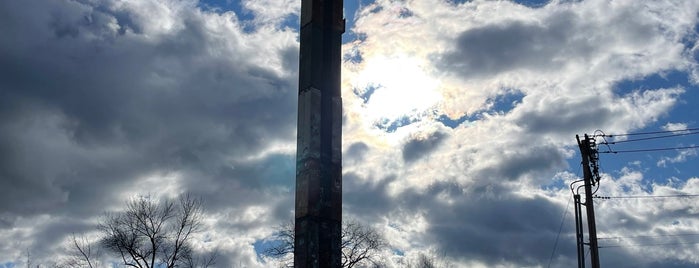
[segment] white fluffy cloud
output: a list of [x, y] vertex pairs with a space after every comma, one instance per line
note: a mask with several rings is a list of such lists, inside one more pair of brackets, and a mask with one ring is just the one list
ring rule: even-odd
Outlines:
[[[3, 33], [14, 33], [13, 37], [0, 41], [0, 60], [4, 74], [0, 80], [3, 91], [1, 101], [0, 186], [0, 240], [13, 242], [0, 245], [0, 263], [21, 260], [25, 250], [32, 252], [36, 262], [47, 261], [63, 253], [62, 242], [72, 233], [90, 230], [104, 210], [118, 209], [122, 203], [135, 195], [172, 196], [186, 191], [204, 198], [211, 216], [218, 222], [210, 235], [222, 251], [252, 265], [256, 263], [252, 242], [265, 236], [278, 221], [290, 216], [293, 166], [293, 152], [288, 149], [295, 141], [295, 106], [298, 43], [295, 30], [272, 26], [247, 31], [235, 12], [218, 13], [200, 10], [193, 1], [26, 1], [0, 3], [0, 10], [9, 12], [0, 22]], [[218, 261], [223, 266], [239, 261], [230, 257]], [[90, 224], [73, 221], [60, 224], [73, 217], [84, 218]]]
[[[375, 210], [392, 211], [382, 218], [393, 219], [419, 214], [428, 228], [407, 238], [425, 247], [434, 243], [460, 261], [477, 260], [487, 266], [544, 265], [551, 248], [527, 244], [530, 239], [553, 242], [556, 218], [565, 205], [551, 198], [566, 198], [567, 186], [553, 191], [539, 190], [556, 184], [555, 174], [570, 168], [567, 163], [575, 154], [574, 135], [601, 129], [611, 132], [626, 132], [644, 127], [665, 117], [687, 92], [684, 87], [618, 89], [618, 83], [669, 71], [693, 72], [694, 60], [691, 55], [698, 5], [689, 1], [660, 2], [644, 5], [629, 1], [554, 1], [541, 8], [531, 8], [505, 1], [472, 1], [458, 4], [442, 1], [377, 1], [360, 11], [354, 30], [360, 39], [346, 45], [344, 101], [349, 108], [344, 140], [348, 150], [361, 146], [364, 161], [345, 161], [345, 170], [353, 175], [349, 178], [363, 182], [346, 195], [358, 194], [364, 189], [389, 201], [378, 209], [350, 205], [360, 201], [349, 198], [349, 212], [361, 215], [373, 215]], [[436, 86], [389, 88], [390, 80], [379, 72], [368, 81], [366, 71], [375, 69], [376, 58], [390, 59], [419, 69], [423, 75], [436, 81]], [[442, 96], [402, 118], [396, 121], [389, 101], [384, 101], [386, 113], [377, 115], [372, 98], [390, 94], [396, 102], [423, 101], [425, 93]], [[566, 253], [557, 260], [559, 266], [574, 265], [573, 256]], [[402, 83], [419, 85], [418, 75], [406, 72]], [[455, 121], [466, 121], [456, 126], [444, 126], [445, 116]], [[696, 262], [677, 254], [666, 258], [691, 263]], [[540, 222], [529, 215], [546, 215], [547, 222]], [[406, 70], [400, 63], [382, 67]], [[570, 249], [575, 245], [568, 240], [563, 247]], [[622, 260], [610, 258], [608, 264]], [[654, 262], [648, 257], [643, 265]]]

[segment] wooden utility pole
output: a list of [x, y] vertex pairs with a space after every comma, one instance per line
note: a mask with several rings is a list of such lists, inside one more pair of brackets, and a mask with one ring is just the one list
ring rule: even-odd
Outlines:
[[592, 187], [598, 181], [597, 154], [595, 142], [586, 133], [582, 142], [577, 134], [576, 137], [581, 152], [583, 173], [584, 177], [585, 199], [585, 204], [588, 224], [589, 242], [592, 268], [600, 268], [599, 256], [596, 229], [594, 210], [594, 205], [592, 191]]
[[301, 268], [336, 268], [341, 267], [341, 228], [342, 206], [342, 127], [341, 72], [341, 37], [345, 29], [342, 0], [302, 0], [300, 24], [300, 53], [297, 144], [294, 258], [294, 267]]
[[578, 268], [585, 268], [585, 260], [583, 230], [582, 216], [580, 195], [576, 193], [574, 195], [575, 221], [576, 225], [576, 242], [578, 262]]

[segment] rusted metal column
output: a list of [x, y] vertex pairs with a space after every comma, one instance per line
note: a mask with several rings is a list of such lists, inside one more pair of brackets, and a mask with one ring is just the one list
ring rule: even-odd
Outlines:
[[342, 0], [302, 0], [300, 39], [300, 53], [297, 146], [294, 266], [298, 268], [313, 267], [341, 267], [342, 173], [341, 159], [342, 147], [342, 103], [340, 91], [341, 37], [345, 29]]

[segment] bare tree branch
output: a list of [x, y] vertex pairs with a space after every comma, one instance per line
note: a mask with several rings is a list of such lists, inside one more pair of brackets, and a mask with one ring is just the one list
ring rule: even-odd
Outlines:
[[375, 263], [379, 253], [382, 248], [386, 246], [386, 243], [382, 236], [374, 229], [364, 225], [354, 220], [349, 220], [343, 225], [342, 232], [342, 237], [343, 245], [342, 249], [343, 259], [343, 267], [351, 268], [363, 263]]
[[[212, 254], [204, 258], [198, 258], [190, 245], [193, 234], [201, 230], [203, 215], [202, 203], [200, 199], [196, 199], [189, 195], [184, 195], [176, 202], [169, 200], [158, 202], [147, 196], [135, 198], [127, 202], [125, 212], [104, 215], [105, 216], [99, 226], [103, 236], [100, 243], [104, 248], [120, 257], [125, 266], [143, 268], [165, 267], [169, 268], [180, 267], [207, 267], [213, 265], [217, 254]], [[89, 248], [80, 247], [79, 251], [89, 255]]]
[[29, 248], [24, 249], [26, 250], [26, 262], [27, 268], [31, 268], [32, 261], [31, 254]]
[[92, 246], [88, 240], [84, 237], [81, 237], [79, 240], [76, 236], [74, 232], [71, 237], [73, 243], [74, 249], [76, 249], [79, 256], [78, 258], [82, 259], [86, 263], [89, 268], [94, 268], [93, 262], [94, 254], [92, 250]]
[[[367, 266], [370, 264], [377, 264], [380, 251], [387, 245], [383, 237], [373, 228], [364, 225], [355, 220], [348, 220], [343, 222], [341, 243], [342, 257], [342, 267], [350, 268], [360, 266]], [[277, 259], [281, 259], [293, 253], [294, 249], [294, 221], [287, 222], [289, 223], [281, 224], [273, 236], [273, 240], [279, 242], [274, 246], [265, 250], [265, 255]], [[291, 267], [288, 262], [286, 266]]]
[[409, 260], [405, 268], [449, 268], [453, 267], [452, 263], [448, 260], [444, 254], [439, 254], [443, 256], [437, 257], [436, 253], [430, 252], [432, 253], [420, 253], [413, 264], [413, 260]]
[[273, 240], [278, 241], [276, 245], [265, 250], [265, 254], [275, 258], [279, 258], [294, 252], [294, 237], [295, 235], [294, 222], [295, 221], [291, 220], [287, 222], [278, 226], [277, 230], [273, 236]]

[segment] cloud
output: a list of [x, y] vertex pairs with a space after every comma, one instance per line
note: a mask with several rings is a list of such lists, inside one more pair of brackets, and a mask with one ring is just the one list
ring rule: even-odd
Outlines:
[[672, 157], [666, 157], [668, 156], [661, 157], [661, 159], [657, 161], [656, 165], [659, 167], [667, 167], [668, 163], [672, 164], [673, 163], [681, 163], [687, 161], [687, 158], [694, 156], [697, 156], [697, 150], [695, 149], [688, 149], [686, 150], [680, 150], [678, 151], [676, 156]]
[[680, 131], [685, 130], [688, 128], [687, 124], [683, 123], [667, 123], [667, 124], [663, 126], [663, 129], [667, 131]]
[[[22, 246], [0, 254], [0, 260], [11, 259], [20, 249], [30, 248], [38, 259], [48, 257], [54, 245], [66, 237], [69, 224], [57, 224], [65, 218], [78, 216], [95, 221], [104, 210], [118, 209], [123, 199], [136, 194], [192, 192], [202, 197], [211, 211], [236, 213], [237, 208], [259, 203], [263, 212], [273, 216], [265, 221], [287, 217], [291, 206], [277, 202], [289, 202], [293, 175], [293, 153], [285, 144], [294, 144], [296, 95], [297, 49], [296, 33], [290, 29], [260, 28], [248, 34], [234, 12], [214, 13], [197, 9], [194, 1], [63, 1], [55, 2], [29, 1], [22, 4], [8, 2], [0, 5], [0, 10], [12, 11], [0, 20], [2, 30], [14, 33], [13, 38], [0, 41], [0, 59], [4, 73], [0, 85], [3, 89], [0, 122], [0, 182], [0, 199], [3, 223], [0, 234], [4, 241], [14, 241], [14, 227], [46, 214], [42, 221], [31, 221], [32, 237], [23, 240]], [[248, 225], [242, 237], [262, 236]], [[233, 217], [220, 217], [234, 224], [245, 224], [245, 220]], [[233, 227], [223, 226], [217, 233]]]
[[[536, 9], [507, 1], [376, 1], [361, 6], [351, 31], [357, 39], [344, 44], [343, 83], [343, 130], [344, 214], [371, 224], [387, 235], [392, 250], [385, 259], [390, 266], [421, 252], [444, 252], [446, 259], [467, 267], [514, 267], [544, 265], [549, 259], [570, 194], [567, 184], [579, 176], [568, 171], [578, 163], [573, 135], [600, 129], [624, 134], [663, 121], [683, 98], [693, 92], [695, 85], [619, 88], [619, 84], [667, 72], [696, 73], [696, 16], [699, 6], [693, 1], [657, 1], [643, 4], [601, 1], [553, 1]], [[90, 230], [104, 210], [113, 211], [131, 194], [175, 195], [186, 191], [204, 198], [208, 229], [197, 238], [199, 249], [218, 247], [224, 255], [219, 264], [267, 267], [257, 256], [253, 244], [269, 237], [275, 226], [293, 216], [298, 55], [298, 33], [290, 21], [298, 17], [299, 1], [240, 1], [241, 11], [202, 10], [198, 1], [46, 1], [0, 2], [0, 31], [13, 38], [0, 39], [0, 147], [0, 241], [18, 241], [0, 245], [0, 262], [19, 259], [27, 247], [42, 261], [60, 253], [67, 232]], [[641, 204], [619, 200], [598, 201], [601, 236], [630, 236], [643, 232], [660, 235], [694, 232], [696, 207], [679, 198]], [[646, 180], [640, 164], [605, 173], [599, 193], [614, 195], [652, 195], [696, 193], [697, 178]], [[630, 247], [604, 258], [605, 266], [623, 266], [628, 259], [638, 260], [637, 267], [692, 266], [699, 262], [689, 249], [666, 251]], [[574, 266], [572, 225], [569, 210], [552, 266]], [[661, 160], [666, 165], [685, 160], [680, 155]], [[376, 119], [405, 118], [384, 126]], [[667, 130], [684, 129], [686, 125], [665, 124]], [[394, 102], [400, 102], [400, 111], [390, 110]], [[439, 118], [449, 118], [455, 122], [447, 125]], [[389, 97], [371, 99], [373, 93]]]
[[427, 137], [422, 138], [418, 138], [410, 140], [405, 144], [402, 150], [403, 154], [403, 160], [407, 162], [411, 162], [422, 157], [424, 154], [428, 154], [431, 150], [435, 150], [441, 144], [444, 139], [446, 135], [442, 133], [437, 132], [429, 134]]
[[254, 19], [257, 24], [279, 24], [289, 15], [300, 16], [301, 2], [297, 1], [289, 0], [242, 0], [241, 2], [243, 7], [254, 13]]
[[[693, 47], [696, 5], [688, 2], [658, 2], [646, 6], [598, 1], [553, 1], [544, 7], [530, 8], [508, 2], [473, 1], [456, 4], [437, 1], [376, 1], [358, 12], [355, 31], [361, 38], [345, 46], [348, 53], [344, 71], [347, 89], [357, 88], [352, 79], [365, 78], [362, 71], [373, 68], [371, 59], [377, 55], [408, 58], [428, 76], [439, 81], [437, 89], [442, 98], [423, 115], [397, 127], [396, 131], [384, 131], [369, 122], [378, 115], [364, 106], [366, 96], [345, 89], [342, 97], [349, 107], [344, 140], [350, 144], [360, 141], [370, 148], [362, 161], [348, 161], [344, 166], [348, 178], [362, 182], [348, 189], [366, 189], [367, 193], [351, 190], [345, 194], [346, 212], [372, 218], [369, 222], [389, 222], [382, 228], [396, 237], [391, 243], [406, 253], [436, 245], [461, 265], [516, 267], [544, 264], [551, 255], [550, 246], [542, 247], [541, 241], [554, 241], [569, 192], [567, 184], [572, 180], [561, 181], [555, 177], [577, 163], [574, 135], [601, 129], [611, 133], [624, 133], [646, 127], [664, 119], [689, 91], [685, 86], [618, 89], [618, 83], [669, 71], [692, 72], [693, 60], [685, 53]], [[652, 227], [651, 221], [615, 210], [608, 220], [617, 221], [623, 219], [636, 230]], [[565, 224], [559, 252], [573, 252], [572, 225]], [[605, 264], [620, 265], [640, 252], [622, 250], [617, 256], [604, 259]], [[574, 266], [575, 256], [566, 253], [555, 253], [554, 266]], [[506, 110], [494, 101], [514, 93], [521, 96]], [[679, 254], [662, 256], [680, 266], [695, 262]], [[443, 114], [461, 124], [446, 127], [437, 121]], [[627, 194], [634, 193], [625, 188], [646, 183], [633, 180], [618, 189]], [[649, 268], [657, 261], [652, 258], [643, 258], [637, 265]], [[407, 231], [411, 222], [420, 222], [417, 230]], [[677, 215], [663, 215], [658, 218], [669, 219]], [[375, 77], [375, 84], [380, 84], [382, 77]], [[367, 210], [368, 204], [382, 204]], [[436, 128], [443, 134], [433, 137]], [[415, 75], [404, 77], [407, 82]]]
[[572, 63], [577, 57], [586, 58], [594, 51], [594, 47], [586, 40], [571, 34], [577, 23], [578, 15], [569, 11], [557, 14], [540, 23], [529, 23], [520, 21], [502, 22], [466, 30], [455, 39], [455, 48], [442, 55], [440, 61], [440, 68], [445, 71], [458, 73], [462, 77], [474, 76], [478, 77], [489, 76], [513, 70], [521, 69], [547, 71], [564, 68], [567, 63]]

